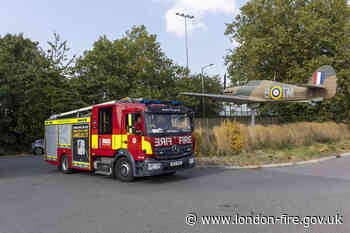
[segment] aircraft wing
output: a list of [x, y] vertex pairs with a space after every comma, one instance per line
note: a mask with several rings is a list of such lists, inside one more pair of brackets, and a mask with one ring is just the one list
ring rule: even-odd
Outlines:
[[247, 96], [233, 96], [227, 95], [213, 94], [209, 94], [203, 93], [205, 94], [200, 93], [184, 92], [178, 94], [183, 95], [200, 97], [205, 97], [212, 98], [225, 102], [231, 102], [239, 104], [253, 103], [260, 102], [262, 101], [257, 100], [255, 101], [250, 99], [249, 100]]

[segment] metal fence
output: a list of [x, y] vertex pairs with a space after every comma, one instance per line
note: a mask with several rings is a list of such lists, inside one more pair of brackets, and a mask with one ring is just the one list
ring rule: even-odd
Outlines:
[[[249, 115], [244, 115], [240, 116], [236, 116], [224, 117], [226, 116], [211, 118], [195, 118], [194, 122], [195, 126], [195, 128], [202, 128], [200, 127], [207, 128], [212, 128], [219, 125], [225, 120], [233, 120], [240, 123], [249, 125], [250, 123], [251, 125], [251, 116]], [[259, 116], [259, 115], [255, 117], [255, 123], [258, 124], [267, 125], [274, 124], [278, 124], [282, 123], [279, 117], [263, 116]]]

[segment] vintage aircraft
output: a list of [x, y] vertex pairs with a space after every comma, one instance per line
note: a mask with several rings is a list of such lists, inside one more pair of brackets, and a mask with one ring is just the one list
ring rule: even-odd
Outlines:
[[214, 98], [226, 102], [231, 102], [241, 104], [275, 102], [306, 102], [321, 101], [332, 97], [336, 94], [337, 84], [336, 74], [334, 70], [331, 66], [326, 65], [321, 67], [315, 72], [313, 74], [308, 83], [303, 85], [294, 85], [278, 82], [267, 80], [256, 80], [250, 81], [244, 86], [228, 88], [224, 89], [224, 94], [211, 94], [187, 92], [179, 93], [182, 95], [204, 97]]

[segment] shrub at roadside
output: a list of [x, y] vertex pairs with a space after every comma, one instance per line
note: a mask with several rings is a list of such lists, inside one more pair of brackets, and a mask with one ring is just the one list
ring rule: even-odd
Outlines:
[[194, 133], [195, 141], [195, 154], [200, 156], [204, 155], [215, 154], [216, 152], [216, 142], [213, 134], [212, 131], [204, 130], [203, 131], [200, 127], [199, 129], [196, 129]]
[[220, 125], [213, 128], [213, 130], [215, 137], [217, 148], [217, 154], [219, 155], [232, 154], [237, 154], [241, 152], [243, 148], [243, 143], [242, 136], [240, 132], [240, 125], [233, 121], [224, 120]]

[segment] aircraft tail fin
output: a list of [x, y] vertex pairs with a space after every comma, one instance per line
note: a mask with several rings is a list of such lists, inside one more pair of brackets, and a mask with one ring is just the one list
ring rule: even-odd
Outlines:
[[324, 89], [326, 90], [326, 94], [325, 94], [324, 98], [330, 98], [334, 96], [336, 94], [337, 84], [336, 72], [335, 71], [332, 67], [328, 65], [323, 65], [325, 66], [322, 66], [314, 72], [308, 83], [305, 86], [309, 88]]

